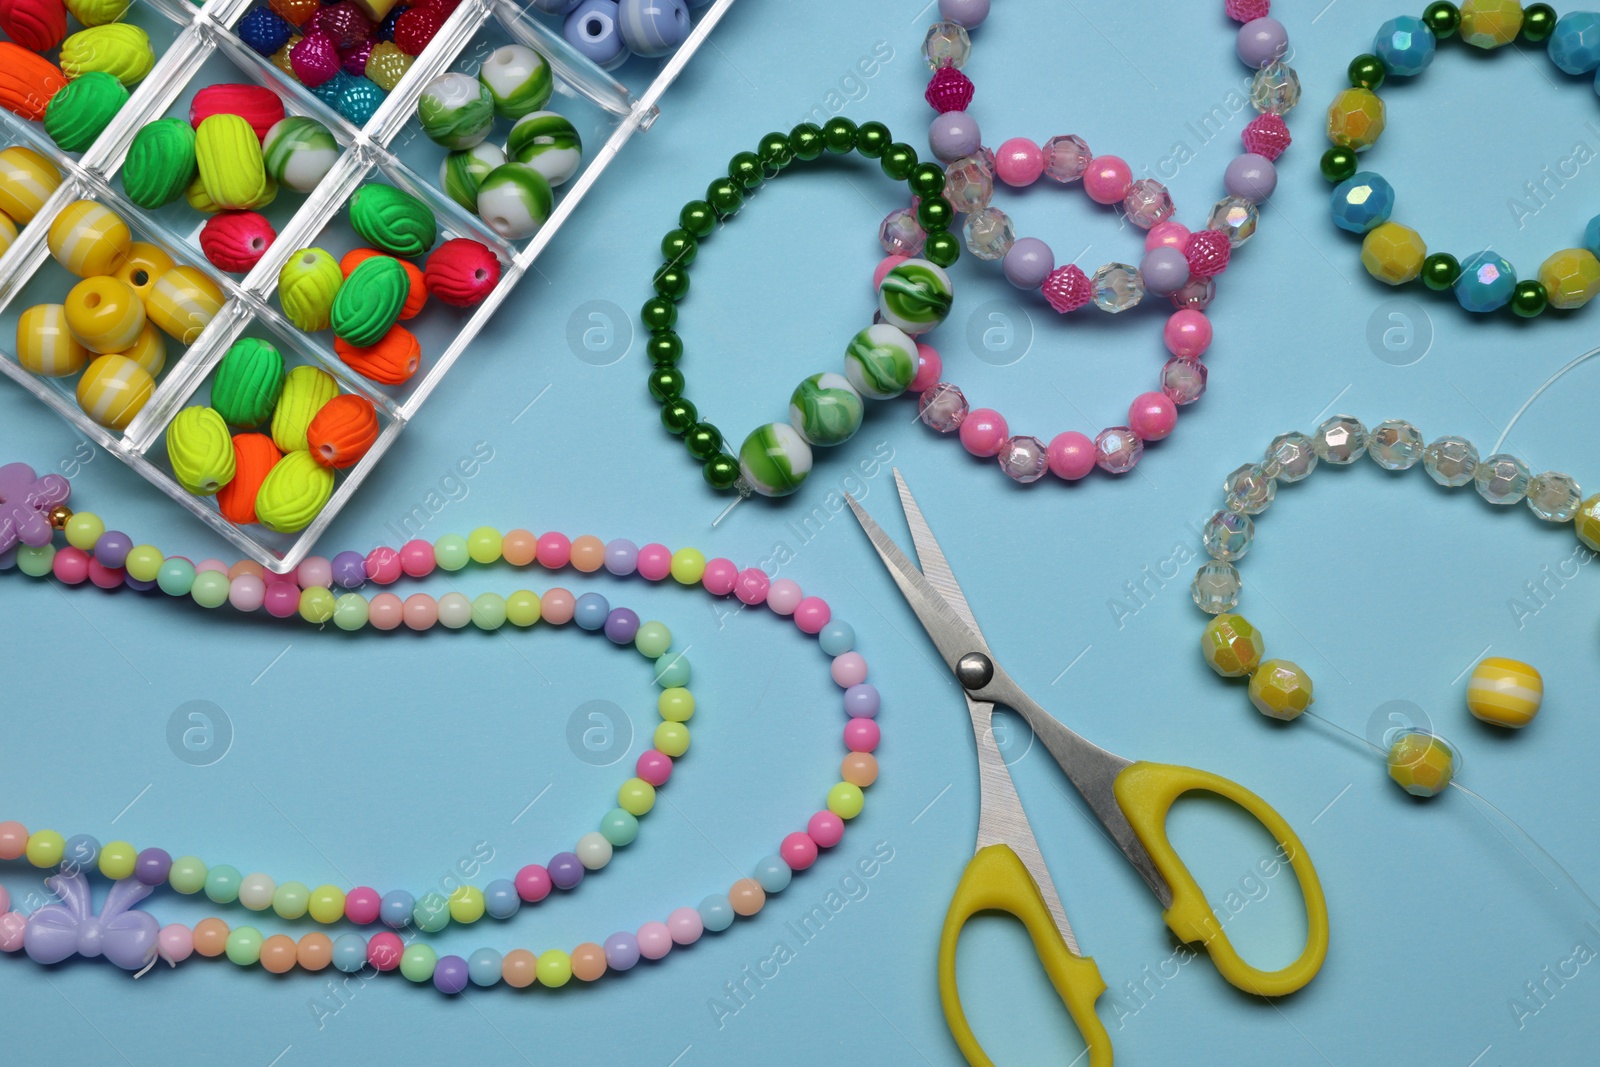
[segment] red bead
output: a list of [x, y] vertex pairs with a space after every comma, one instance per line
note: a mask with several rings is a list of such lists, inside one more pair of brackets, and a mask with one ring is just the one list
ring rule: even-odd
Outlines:
[[463, 238], [456, 238], [445, 242], [428, 257], [424, 277], [428, 293], [449, 305], [463, 307], [476, 305], [490, 293], [499, 280], [501, 269], [498, 259], [491, 250], [479, 242]]
[[352, 0], [340, 0], [340, 2], [322, 6], [312, 19], [311, 24], [317, 31], [330, 37], [341, 52], [354, 48], [368, 39], [374, 27], [372, 23]]
[[67, 33], [67, 12], [62, 0], [0, 0], [0, 28], [13, 42], [35, 53], [43, 54], [51, 51], [61, 44]]
[[1225, 7], [1227, 16], [1236, 21], [1243, 23], [1267, 16], [1270, 11], [1270, 0], [1226, 0]]
[[945, 66], [935, 72], [925, 92], [925, 99], [939, 113], [964, 111], [972, 100], [975, 90], [974, 84], [965, 74], [953, 67]]
[[260, 139], [264, 139], [270, 127], [285, 117], [285, 109], [281, 98], [270, 89], [254, 84], [213, 84], [200, 89], [194, 96], [190, 109], [190, 123], [196, 130], [204, 119], [216, 114], [230, 114], [245, 118]]
[[88, 564], [88, 577], [93, 584], [102, 589], [110, 590], [119, 588], [123, 583], [125, 572], [123, 568], [111, 568], [100, 563], [97, 559], [91, 558]]
[[1242, 141], [1246, 151], [1260, 155], [1275, 162], [1291, 143], [1291, 136], [1286, 124], [1280, 115], [1271, 112], [1259, 115], [1248, 124], [1242, 134]]
[[1184, 249], [1184, 254], [1190, 268], [1191, 276], [1200, 279], [1212, 277], [1223, 272], [1228, 265], [1231, 249], [1228, 237], [1219, 231], [1203, 230], [1191, 234]]
[[202, 228], [199, 238], [201, 248], [208, 261], [220, 269], [232, 273], [246, 273], [254, 267], [275, 239], [276, 233], [268, 220], [260, 214], [250, 211], [224, 211], [210, 217]]
[[1069, 264], [1052, 271], [1043, 284], [1041, 290], [1052, 308], [1059, 313], [1071, 312], [1087, 303], [1092, 297], [1092, 285], [1082, 270], [1074, 264]]
[[420, 55], [438, 32], [448, 17], [446, 13], [432, 7], [412, 7], [404, 12], [395, 23], [394, 42], [403, 53], [414, 56]]

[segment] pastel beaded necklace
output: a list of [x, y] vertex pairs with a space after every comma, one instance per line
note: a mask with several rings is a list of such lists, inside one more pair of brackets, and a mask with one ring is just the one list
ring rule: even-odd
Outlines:
[[[1227, 16], [1243, 24], [1237, 35], [1238, 57], [1254, 72], [1249, 99], [1260, 113], [1243, 131], [1245, 152], [1230, 162], [1223, 178], [1227, 195], [1211, 209], [1204, 229], [1193, 232], [1173, 220], [1174, 205], [1165, 185], [1151, 178], [1135, 180], [1128, 164], [1118, 156], [1092, 154], [1083, 138], [1073, 135], [1052, 136], [1042, 147], [1027, 138], [1011, 138], [991, 153], [969, 108], [976, 88], [962, 69], [971, 55], [970, 33], [987, 18], [990, 0], [940, 0], [940, 18], [928, 29], [921, 51], [933, 74], [924, 96], [937, 114], [930, 128], [930, 148], [947, 166], [946, 199], [965, 217], [965, 247], [979, 260], [1001, 262], [1006, 278], [1020, 289], [1039, 292], [1054, 311], [1063, 315], [1090, 304], [1112, 314], [1131, 309], [1149, 293], [1170, 297], [1177, 310], [1168, 319], [1162, 335], [1171, 357], [1162, 368], [1159, 389], [1138, 395], [1128, 409], [1127, 424], [1105, 428], [1092, 439], [1076, 430], [1059, 434], [1048, 443], [1030, 435], [1013, 435], [1005, 418], [992, 408], [972, 409], [958, 386], [942, 381], [920, 395], [923, 423], [943, 434], [958, 431], [962, 445], [976, 457], [994, 457], [1005, 475], [1023, 484], [1038, 481], [1048, 471], [1065, 480], [1078, 480], [1096, 468], [1119, 475], [1136, 466], [1148, 441], [1161, 440], [1173, 433], [1179, 408], [1200, 399], [1208, 374], [1200, 359], [1210, 345], [1213, 330], [1203, 314], [1233, 251], [1254, 236], [1261, 204], [1276, 187], [1275, 161], [1291, 141], [1283, 118], [1299, 101], [1299, 77], [1282, 60], [1288, 49], [1287, 32], [1269, 13], [1269, 0], [1226, 0]], [[991, 203], [996, 180], [1020, 189], [1044, 176], [1064, 185], [1080, 184], [1092, 201], [1117, 208], [1146, 235], [1141, 264], [1107, 263], [1088, 276], [1073, 263], [1057, 267], [1051, 246], [1033, 237], [1016, 238], [1011, 218]], [[901, 209], [884, 220], [879, 237], [890, 254], [915, 254], [917, 233], [905, 223], [910, 209]]]

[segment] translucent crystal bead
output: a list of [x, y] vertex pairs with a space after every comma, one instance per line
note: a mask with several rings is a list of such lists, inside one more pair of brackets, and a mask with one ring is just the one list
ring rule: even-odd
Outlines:
[[1539, 519], [1552, 522], [1571, 522], [1577, 514], [1582, 502], [1582, 492], [1576, 480], [1565, 474], [1554, 472], [1546, 472], [1532, 478], [1527, 489], [1527, 502], [1530, 509]]
[[1205, 310], [1214, 299], [1215, 291], [1215, 278], [1193, 278], [1171, 296], [1172, 303], [1178, 309]]
[[949, 383], [938, 383], [919, 396], [919, 417], [924, 424], [941, 433], [948, 433], [958, 430], [968, 414], [968, 402], [959, 387]]
[[1096, 465], [1111, 474], [1122, 474], [1132, 469], [1138, 462], [1144, 449], [1144, 442], [1129, 427], [1113, 427], [1100, 431], [1095, 440]]
[[993, 172], [979, 159], [969, 156], [956, 160], [947, 167], [944, 195], [959, 213], [971, 215], [988, 206], [993, 195], [994, 187]]
[[936, 71], [942, 67], [949, 66], [960, 69], [970, 56], [971, 42], [966, 28], [954, 21], [940, 20], [930, 25], [922, 46], [922, 55], [931, 70]]
[[1030, 436], [1012, 436], [1004, 442], [997, 457], [1001, 469], [1007, 476], [1020, 483], [1029, 484], [1041, 478], [1048, 468], [1048, 455], [1046, 447], [1038, 438]]
[[921, 255], [927, 235], [910, 208], [900, 208], [888, 214], [881, 223], [879, 232], [880, 244], [886, 254], [913, 257]]
[[1177, 405], [1182, 406], [1196, 402], [1205, 392], [1208, 370], [1200, 361], [1173, 357], [1163, 367], [1161, 378], [1161, 391]]
[[1421, 435], [1414, 425], [1404, 420], [1387, 420], [1372, 429], [1368, 442], [1369, 456], [1382, 468], [1393, 471], [1409, 470], [1422, 458], [1424, 443]]
[[1113, 262], [1102, 266], [1091, 276], [1094, 303], [1104, 311], [1114, 314], [1127, 310], [1137, 305], [1145, 294], [1143, 281], [1137, 269], [1131, 265]]
[[1153, 179], [1136, 180], [1122, 203], [1130, 222], [1142, 229], [1146, 230], [1173, 217], [1175, 209], [1170, 193], [1163, 184]]
[[995, 207], [986, 207], [969, 217], [964, 229], [966, 247], [978, 259], [990, 261], [1002, 259], [1016, 241], [1013, 223], [1004, 212]]
[[1259, 514], [1267, 508], [1275, 497], [1276, 482], [1259, 464], [1245, 464], [1235, 470], [1224, 480], [1225, 504], [1227, 510], [1249, 515]]
[[1274, 473], [1276, 479], [1288, 483], [1295, 483], [1305, 478], [1315, 470], [1318, 460], [1313, 441], [1308, 435], [1295, 431], [1276, 436], [1271, 442], [1266, 453], [1264, 466]]
[[1335, 465], [1347, 465], [1359, 459], [1367, 448], [1367, 431], [1360, 421], [1350, 416], [1336, 415], [1323, 422], [1313, 436], [1313, 447], [1319, 459]]
[[1453, 436], [1444, 436], [1426, 446], [1423, 455], [1423, 464], [1426, 471], [1437, 484], [1448, 487], [1458, 487], [1473, 481], [1479, 458], [1476, 448], [1464, 438]]
[[1239, 559], [1246, 555], [1253, 540], [1253, 521], [1249, 516], [1226, 510], [1221, 510], [1214, 513], [1203, 528], [1203, 543], [1208, 554], [1216, 560], [1231, 561]]
[[1298, 76], [1292, 68], [1280, 61], [1275, 61], [1259, 69], [1253, 77], [1250, 90], [1250, 101], [1257, 111], [1285, 115], [1298, 104], [1301, 92]]
[[1051, 137], [1042, 147], [1045, 161], [1045, 174], [1056, 182], [1065, 183], [1079, 180], [1093, 157], [1084, 139], [1074, 134]]
[[1259, 219], [1259, 211], [1255, 203], [1242, 197], [1229, 196], [1216, 203], [1208, 216], [1207, 228], [1224, 234], [1229, 238], [1230, 247], [1236, 248], [1248, 241], [1256, 231]]
[[1531, 479], [1530, 470], [1522, 461], [1508, 454], [1496, 454], [1482, 461], [1474, 472], [1474, 480], [1477, 491], [1489, 503], [1502, 506], [1518, 503], [1525, 498]]
[[1237, 605], [1241, 582], [1239, 574], [1232, 564], [1223, 560], [1209, 560], [1198, 568], [1191, 585], [1191, 596], [1197, 606], [1207, 614], [1216, 615], [1230, 611]]

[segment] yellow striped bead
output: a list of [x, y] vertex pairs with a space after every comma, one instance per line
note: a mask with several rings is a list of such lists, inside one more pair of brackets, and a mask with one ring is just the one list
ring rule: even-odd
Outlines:
[[132, 235], [125, 221], [109, 208], [95, 201], [79, 200], [66, 206], [48, 228], [47, 241], [51, 253], [62, 266], [80, 277], [90, 277], [112, 273], [127, 255], [132, 243]]
[[146, 302], [148, 318], [170, 336], [184, 344], [192, 344], [221, 308], [226, 299], [222, 289], [197, 267], [184, 265], [166, 272], [157, 279]]
[[120, 355], [110, 354], [99, 356], [89, 365], [78, 382], [77, 398], [81, 408], [97, 423], [115, 430], [124, 430], [149, 399], [154, 387], [154, 380], [145, 370], [132, 360]]
[[0, 151], [0, 208], [12, 219], [21, 224], [31, 221], [46, 200], [61, 183], [61, 174], [54, 164], [38, 152], [21, 146], [12, 146]]
[[119, 353], [135, 345], [147, 321], [144, 304], [130, 287], [111, 276], [98, 276], [84, 279], [70, 290], [64, 305], [69, 328], [81, 344], [94, 353]]
[[165, 366], [166, 348], [164, 335], [150, 323], [146, 321], [138, 337], [133, 344], [120, 353], [138, 364], [154, 378], [160, 375]]
[[14, 221], [7, 215], [0, 211], [0, 255], [7, 251], [15, 241], [18, 235], [18, 229]]
[[1478, 664], [1469, 679], [1467, 691], [1467, 705], [1470, 712], [1482, 722], [1519, 730], [1533, 720], [1541, 705], [1543, 692], [1542, 677], [1537, 669], [1524, 662], [1498, 657], [1488, 657]]
[[88, 350], [75, 339], [68, 328], [64, 307], [58, 304], [40, 304], [27, 309], [19, 316], [16, 332], [16, 352], [20, 364], [32, 373], [47, 377], [66, 377], [75, 374], [86, 366], [91, 356]]
[[1600, 552], [1600, 493], [1584, 500], [1575, 519], [1575, 532], [1581, 543], [1593, 551]]
[[147, 299], [158, 278], [178, 265], [163, 249], [145, 242], [134, 241], [123, 261], [113, 273], [114, 277], [128, 285], [143, 299]]

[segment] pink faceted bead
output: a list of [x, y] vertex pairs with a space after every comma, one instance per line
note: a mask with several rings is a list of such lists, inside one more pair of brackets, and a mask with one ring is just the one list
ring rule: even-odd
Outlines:
[[1175, 312], [1168, 318], [1163, 331], [1163, 338], [1166, 346], [1173, 355], [1189, 359], [1197, 359], [1207, 351], [1213, 339], [1213, 330], [1208, 318], [1201, 311], [1185, 308]]
[[774, 613], [787, 616], [793, 614], [803, 598], [803, 593], [799, 584], [790, 579], [780, 578], [772, 583], [767, 596], [767, 605]]
[[764, 572], [756, 568], [748, 568], [740, 572], [736, 580], [734, 592], [738, 599], [747, 605], [754, 606], [763, 603], [767, 597], [771, 582]]
[[640, 548], [638, 555], [637, 570], [640, 575], [650, 581], [661, 581], [671, 573], [671, 551], [662, 544], [652, 543]]
[[1086, 274], [1074, 264], [1068, 264], [1051, 271], [1040, 289], [1053, 310], [1059, 313], [1071, 312], [1088, 303], [1092, 297], [1093, 286]]
[[812, 635], [818, 634], [831, 619], [831, 610], [825, 600], [819, 597], [812, 596], [803, 598], [793, 613], [796, 626], [804, 633]]
[[959, 435], [962, 444], [971, 455], [985, 458], [997, 456], [1010, 432], [1005, 418], [992, 409], [980, 408], [971, 411], [961, 425]]
[[708, 561], [702, 579], [702, 585], [710, 594], [722, 596], [732, 592], [738, 575], [737, 566], [730, 560], [721, 557]]
[[665, 922], [673, 943], [680, 946], [692, 944], [700, 938], [704, 931], [703, 921], [697, 909], [685, 906], [673, 910]]
[[899, 255], [890, 255], [883, 258], [875, 269], [873, 277], [873, 288], [876, 292], [889, 272], [902, 263], [906, 262], [910, 257]]
[[405, 543], [399, 551], [399, 559], [401, 568], [406, 575], [413, 578], [423, 578], [432, 573], [437, 565], [433, 545], [425, 540], [415, 539]]
[[397, 628], [402, 623], [404, 614], [403, 604], [399, 597], [391, 593], [381, 593], [370, 599], [368, 623], [374, 628], [381, 631], [389, 631]]
[[844, 732], [844, 740], [848, 749], [853, 752], [874, 752], [881, 740], [881, 730], [874, 718], [856, 717], [847, 722]]
[[918, 394], [924, 392], [939, 382], [942, 376], [942, 359], [937, 351], [929, 345], [917, 342], [918, 361], [917, 370], [907, 391]]
[[1229, 263], [1231, 248], [1228, 237], [1219, 231], [1204, 230], [1191, 234], [1186, 244], [1184, 251], [1192, 276], [1197, 279], [1206, 279], [1222, 273]]
[[650, 749], [641, 754], [637, 761], [635, 770], [636, 776], [655, 787], [661, 787], [670, 779], [673, 768], [672, 758], [655, 749]]
[[1175, 429], [1177, 418], [1176, 405], [1165, 394], [1158, 392], [1145, 392], [1136, 397], [1129, 408], [1129, 427], [1144, 441], [1162, 440]]
[[0, 916], [0, 951], [15, 952], [23, 948], [28, 917], [18, 912], [8, 912]]
[[161, 958], [174, 963], [181, 963], [192, 955], [194, 946], [192, 929], [182, 924], [171, 924], [160, 929], [158, 936], [158, 953]]
[[567, 536], [558, 532], [549, 532], [540, 536], [536, 543], [536, 558], [541, 566], [550, 570], [557, 570], [563, 568], [570, 562], [571, 542]]
[[1145, 241], [1145, 250], [1149, 251], [1159, 247], [1171, 247], [1183, 251], [1191, 231], [1182, 224], [1172, 220], [1155, 224], [1148, 232]]
[[1242, 134], [1242, 141], [1246, 151], [1260, 155], [1274, 162], [1289, 146], [1292, 140], [1287, 125], [1280, 115], [1268, 112], [1259, 115], [1246, 126]]
[[372, 936], [368, 944], [368, 960], [376, 968], [381, 971], [393, 970], [399, 965], [404, 946], [399, 936], [390, 931], [384, 931]]
[[867, 663], [860, 653], [852, 651], [842, 654], [834, 659], [830, 669], [833, 680], [843, 689], [866, 682], [868, 674]]
[[333, 581], [332, 563], [324, 557], [312, 556], [304, 559], [297, 569], [298, 581], [303, 589], [316, 588], [331, 588]]
[[1095, 467], [1094, 442], [1084, 434], [1073, 431], [1058, 434], [1048, 445], [1048, 461], [1051, 472], [1063, 480], [1074, 481], [1087, 475]]
[[[229, 567], [221, 560], [214, 558], [206, 558], [195, 564], [195, 570], [197, 574], [211, 571], [226, 574]], [[308, 557], [307, 563], [314, 557]], [[301, 587], [305, 587], [303, 581]], [[302, 563], [302, 568], [306, 565]]]
[[952, 66], [941, 66], [934, 74], [925, 91], [925, 100], [940, 114], [956, 111], [965, 111], [974, 96], [975, 86], [967, 76]]
[[1128, 164], [1119, 157], [1107, 155], [1092, 158], [1082, 178], [1086, 193], [1097, 203], [1104, 205], [1118, 204], [1125, 199], [1132, 187], [1132, 172]]
[[383, 585], [391, 584], [399, 579], [402, 574], [400, 555], [392, 548], [381, 546], [372, 550], [366, 558], [364, 565], [366, 577], [370, 580]]
[[350, 922], [360, 925], [369, 925], [379, 918], [381, 910], [381, 895], [372, 887], [358, 886], [349, 891], [345, 900], [345, 915]]
[[1228, 17], [1241, 23], [1252, 21], [1258, 18], [1266, 17], [1270, 11], [1270, 0], [1225, 0], [1225, 10]]
[[520, 898], [527, 903], [537, 903], [549, 895], [553, 885], [547, 869], [541, 865], [531, 864], [520, 869], [515, 876], [514, 884]]
[[1003, 143], [994, 154], [995, 161], [994, 166], [996, 176], [1011, 187], [1025, 187], [1034, 183], [1043, 174], [1045, 163], [1044, 155], [1041, 147], [1027, 138], [1013, 138]]
[[541, 617], [552, 625], [559, 626], [564, 625], [571, 621], [575, 613], [576, 597], [570, 591], [557, 587], [547, 591], [541, 599]]
[[244, 612], [254, 612], [262, 607], [266, 590], [266, 584], [261, 578], [248, 574], [242, 574], [230, 581], [229, 594], [229, 602], [237, 610]]
[[55, 578], [66, 585], [77, 585], [87, 580], [90, 558], [87, 553], [73, 546], [66, 546], [57, 551], [52, 562], [52, 571]]
[[299, 609], [300, 591], [297, 587], [289, 583], [279, 582], [267, 587], [264, 593], [263, 606], [268, 614], [276, 618], [288, 618], [297, 614]]
[[669, 953], [673, 945], [673, 940], [666, 924], [658, 921], [649, 921], [639, 927], [636, 936], [640, 954], [644, 959], [657, 960], [663, 958]]
[[91, 556], [88, 563], [88, 577], [91, 583], [101, 589], [110, 590], [118, 588], [124, 583], [125, 575], [124, 569], [108, 567], [103, 564], [97, 559]]
[[793, 871], [805, 870], [814, 864], [818, 856], [818, 844], [805, 832], [793, 832], [785, 836], [780, 846], [780, 857]]
[[807, 831], [808, 835], [819, 847], [830, 848], [838, 844], [842, 839], [844, 832], [844, 821], [830, 811], [819, 811], [812, 816], [808, 822]]
[[336, 43], [331, 37], [318, 31], [306, 35], [290, 49], [290, 64], [295, 77], [309, 88], [321, 85], [332, 78], [339, 72], [341, 63]]
[[437, 624], [439, 615], [437, 602], [430, 594], [416, 593], [406, 598], [403, 603], [403, 620], [406, 626], [415, 631], [425, 631]]

